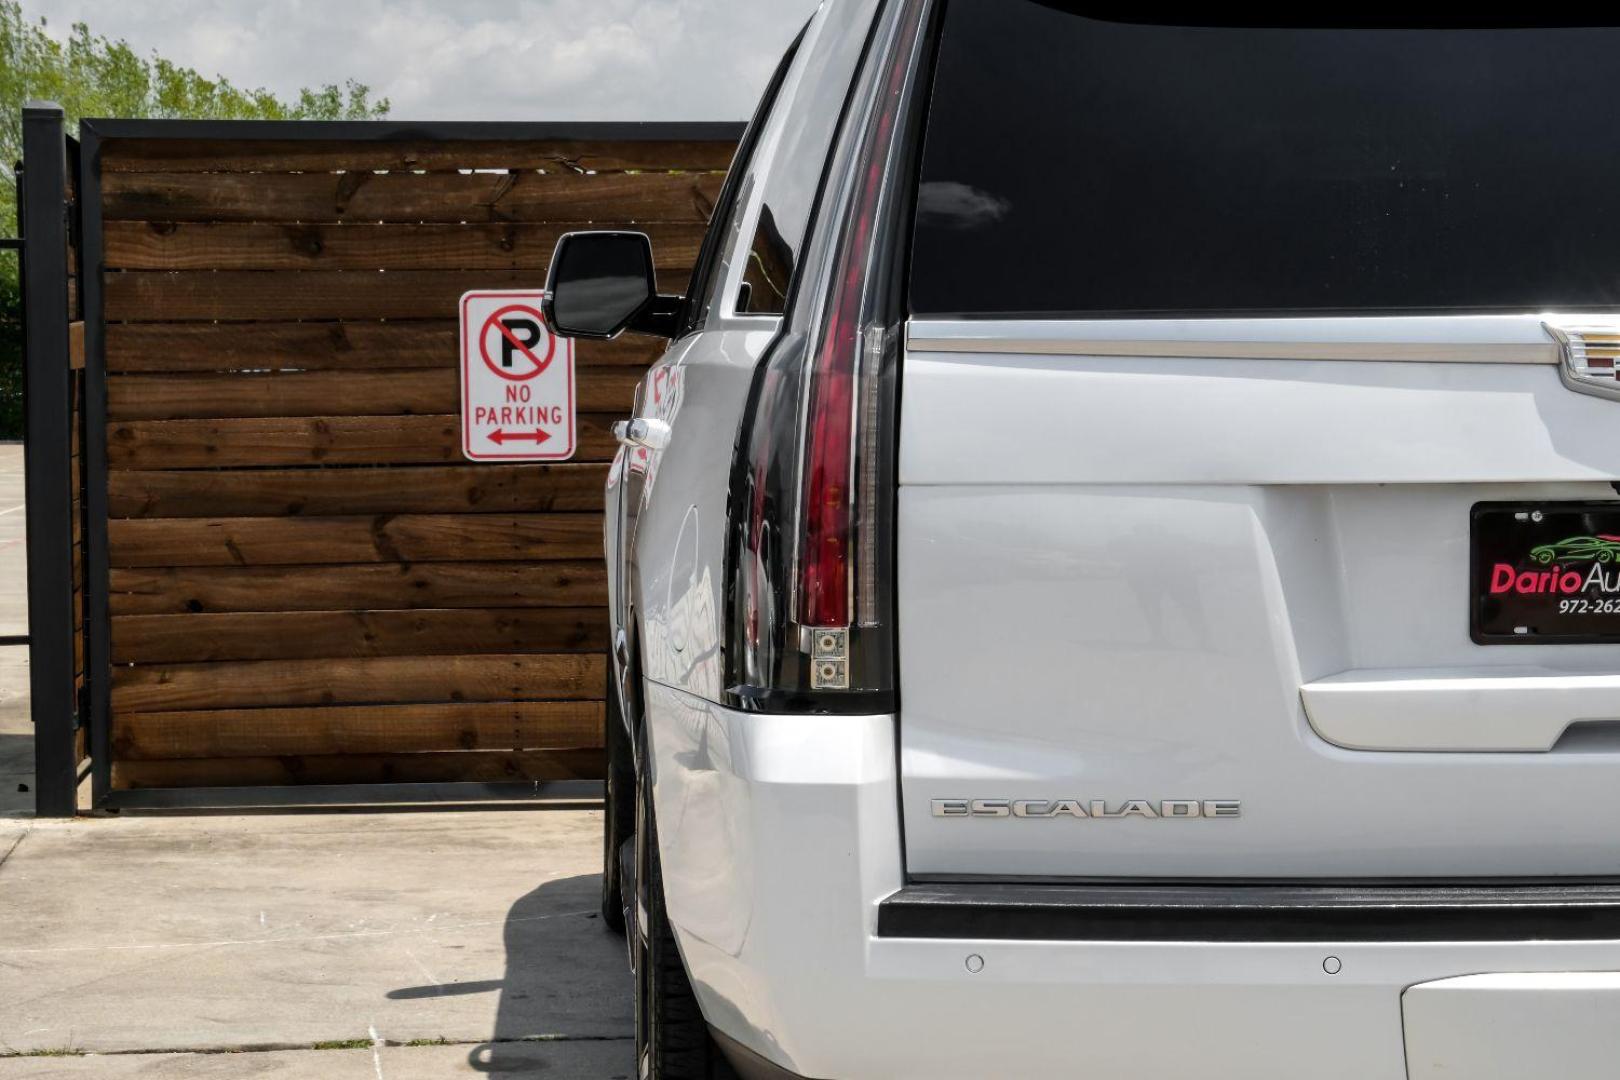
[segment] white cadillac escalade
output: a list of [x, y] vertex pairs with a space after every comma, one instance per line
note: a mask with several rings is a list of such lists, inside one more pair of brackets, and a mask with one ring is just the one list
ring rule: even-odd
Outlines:
[[1609, 1078], [1620, 1070], [1620, 645], [1620, 29], [1554, 26], [1250, 25], [1121, 21], [1069, 0], [827, 0], [782, 61], [738, 154], [686, 293], [658, 294], [644, 235], [578, 232], [561, 241], [552, 268], [548, 317], [566, 335], [662, 334], [672, 343], [644, 381], [609, 482], [606, 544], [614, 622], [604, 911], [628, 930], [637, 983], [639, 1077], [867, 1080], [1068, 1077], [1215, 1080]]

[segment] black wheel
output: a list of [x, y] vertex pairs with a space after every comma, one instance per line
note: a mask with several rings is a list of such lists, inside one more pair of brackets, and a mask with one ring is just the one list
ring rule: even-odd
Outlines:
[[656, 825], [644, 766], [637, 774], [635, 869], [637, 902], [631, 914], [631, 950], [636, 986], [636, 1034], [637, 1076], [642, 1080], [739, 1080], [710, 1037], [665, 911]]
[[604, 924], [613, 932], [624, 933], [626, 925], [626, 900], [623, 887], [624, 856], [634, 835], [635, 801], [635, 766], [631, 742], [623, 719], [611, 653], [607, 658], [604, 746], [606, 750], [606, 779], [604, 797], [604, 860], [601, 911]]

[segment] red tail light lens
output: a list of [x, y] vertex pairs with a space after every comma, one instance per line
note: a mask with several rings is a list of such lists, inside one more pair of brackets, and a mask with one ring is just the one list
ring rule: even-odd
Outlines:
[[[875, 371], [862, 371], [859, 364], [863, 328], [875, 313], [867, 310], [867, 284], [873, 260], [874, 228], [882, 205], [896, 122], [913, 59], [924, 4], [917, 0], [903, 5], [890, 58], [859, 147], [857, 180], [832, 263], [832, 294], [824, 310], [817, 349], [812, 361], [806, 414], [805, 481], [799, 577], [799, 613], [801, 624], [816, 628], [848, 628], [851, 624], [851, 558], [856, 556], [855, 447], [857, 380], [878, 377]], [[859, 551], [858, 557], [875, 556], [875, 552]]]
[[746, 701], [827, 691], [893, 691], [892, 622], [883, 594], [895, 440], [892, 405], [899, 310], [877, 267], [891, 254], [879, 236], [900, 242], [891, 226], [895, 205], [890, 179], [929, 0], [900, 0], [881, 16], [873, 43], [878, 66], [867, 72], [832, 161], [816, 220], [840, 223], [830, 230], [818, 224], [815, 234], [832, 238], [810, 247], [790, 302], [788, 325], [759, 372], [733, 475], [733, 535], [729, 556], [730, 680], [735, 693]]
[[810, 411], [805, 466], [804, 519], [801, 541], [799, 589], [799, 622], [810, 627], [845, 627], [849, 626], [850, 560], [852, 545], [853, 517], [851, 501], [853, 373], [819, 365], [812, 377]]
[[807, 431], [804, 456], [803, 514], [799, 560], [799, 622], [812, 627], [847, 627], [850, 622], [850, 560], [853, 544], [853, 447], [855, 386], [856, 326], [852, 308], [859, 303], [858, 281], [844, 281], [830, 313], [822, 347], [812, 361], [806, 415]]

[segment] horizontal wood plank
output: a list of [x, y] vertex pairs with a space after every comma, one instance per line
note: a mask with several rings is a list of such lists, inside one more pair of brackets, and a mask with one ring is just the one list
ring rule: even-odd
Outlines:
[[[113, 323], [106, 328], [107, 369], [113, 373], [256, 370], [345, 370], [458, 367], [459, 355], [456, 319], [405, 321], [261, 322], [246, 326], [228, 323], [191, 323], [169, 324]], [[626, 335], [612, 341], [575, 341], [576, 362], [582, 369], [599, 365], [649, 366], [663, 353], [666, 341], [642, 335]]]
[[305, 372], [112, 375], [107, 382], [108, 417], [112, 420], [313, 416], [324, 415], [441, 415], [459, 410], [457, 371], [451, 369], [406, 369], [354, 372]]
[[727, 170], [734, 152], [734, 139], [645, 138], [583, 139], [552, 138], [512, 140], [395, 140], [370, 142], [315, 140], [115, 139], [102, 143], [101, 162], [103, 174], [157, 172], [231, 173], [236, 172], [330, 172], [337, 170], [563, 169], [568, 170]]
[[104, 173], [102, 186], [103, 214], [106, 221], [131, 220], [177, 222], [437, 222], [448, 223], [521, 222], [574, 223], [707, 222], [724, 176], [718, 172], [662, 172], [581, 174], [572, 172], [452, 173], [382, 173], [353, 171], [344, 173], [162, 174]]
[[105, 314], [110, 321], [227, 320], [237, 322], [290, 319], [456, 318], [461, 295], [473, 289], [534, 289], [543, 287], [543, 278], [534, 271], [220, 271], [173, 272], [125, 271], [105, 275]]
[[418, 753], [439, 751], [557, 749], [600, 747], [603, 739], [604, 705], [593, 701], [560, 701], [386, 706], [345, 706], [122, 714], [114, 719], [113, 750], [120, 760], [141, 760]]
[[[121, 271], [105, 275], [105, 317], [113, 322], [224, 321], [237, 323], [279, 320], [438, 319], [456, 318], [461, 295], [469, 291], [485, 289], [543, 289], [546, 275], [537, 271], [488, 270], [310, 271], [220, 271]], [[668, 291], [684, 292], [685, 278], [663, 285]], [[242, 327], [240, 333], [253, 334], [253, 327]]]
[[[122, 375], [108, 377], [108, 417], [113, 420], [382, 415], [443, 415], [461, 409], [459, 375], [456, 369], [406, 369], [356, 372], [307, 372]], [[628, 416], [642, 371], [635, 368], [578, 368], [574, 382], [578, 409], [589, 412], [615, 412]]]
[[454, 367], [458, 361], [457, 321], [453, 319], [429, 321], [393, 322], [369, 321], [308, 323], [208, 324], [109, 324], [106, 329], [107, 368], [110, 373], [135, 372], [259, 370], [272, 369], [345, 369], [425, 367]]
[[119, 567], [298, 565], [446, 561], [524, 561], [599, 557], [602, 549], [601, 517], [588, 514], [480, 514], [476, 515], [388, 515], [317, 518], [250, 518], [126, 519], [109, 522], [108, 542], [111, 565]]
[[606, 605], [606, 566], [599, 560], [537, 562], [386, 563], [327, 566], [114, 568], [110, 575], [110, 612], [114, 615], [183, 615], [188, 613], [349, 610], [397, 610], [431, 608], [573, 608]]
[[114, 518], [292, 516], [421, 513], [582, 512], [601, 511], [607, 464], [506, 465], [495, 467], [462, 463], [440, 466], [211, 470], [114, 470], [109, 473], [109, 515]]
[[601, 651], [609, 645], [605, 610], [594, 608], [497, 608], [382, 611], [315, 611], [133, 615], [111, 619], [111, 652], [114, 663], [151, 663], [302, 659], [365, 656], [430, 656], [528, 652]]
[[[579, 226], [519, 223], [479, 224], [345, 223], [196, 223], [111, 221], [104, 227], [104, 265], [109, 269], [142, 270], [327, 270], [488, 269], [533, 270], [542, 280], [560, 235]], [[688, 280], [703, 237], [704, 225], [650, 223], [636, 228], [650, 236], [656, 267], [672, 283]]]
[[[120, 421], [108, 425], [108, 461], [112, 469], [222, 468], [307, 465], [439, 464], [463, 461], [459, 416], [430, 416], [270, 418], [206, 420]], [[610, 461], [617, 447], [610, 425], [624, 414], [579, 414], [575, 462]]]
[[112, 669], [111, 703], [114, 713], [322, 705], [569, 700], [600, 700], [605, 682], [605, 655], [588, 653], [440, 657], [394, 657], [124, 666]]
[[174, 761], [117, 761], [113, 768], [113, 788], [118, 789], [235, 786], [288, 786], [318, 784], [473, 782], [489, 783], [603, 779], [606, 760], [601, 750], [587, 749], [504, 751], [473, 751], [444, 753], [256, 758]]

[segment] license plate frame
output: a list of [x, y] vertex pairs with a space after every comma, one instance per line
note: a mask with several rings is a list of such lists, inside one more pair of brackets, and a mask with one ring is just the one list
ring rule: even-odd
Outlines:
[[1470, 513], [1470, 636], [1477, 645], [1620, 644], [1620, 501], [1524, 501], [1475, 503]]

